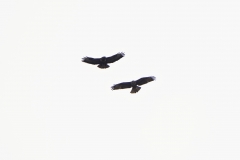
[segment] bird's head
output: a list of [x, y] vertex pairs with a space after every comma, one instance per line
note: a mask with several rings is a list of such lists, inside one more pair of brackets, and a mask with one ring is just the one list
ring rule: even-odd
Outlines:
[[99, 60], [102, 62], [106, 62], [106, 57], [103, 57]]
[[131, 84], [132, 88], [134, 86], [136, 86], [136, 81], [132, 81]]

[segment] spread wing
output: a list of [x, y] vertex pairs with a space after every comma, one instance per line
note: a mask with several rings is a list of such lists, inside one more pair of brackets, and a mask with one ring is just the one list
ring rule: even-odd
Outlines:
[[100, 64], [100, 59], [98, 58], [84, 57], [83, 59], [82, 57], [82, 62], [83, 62], [95, 65], [96, 64]]
[[131, 82], [124, 82], [122, 83], [116, 84], [111, 87], [113, 89], [111, 90], [123, 89], [127, 88], [131, 88]]
[[141, 78], [136, 81], [137, 85], [142, 85], [155, 80], [156, 78], [153, 76], [149, 77], [145, 77]]
[[107, 57], [106, 61], [107, 59], [107, 63], [112, 63], [122, 58], [122, 56], [123, 58], [125, 54], [123, 52], [119, 52], [121, 53], [118, 53], [110, 57]]

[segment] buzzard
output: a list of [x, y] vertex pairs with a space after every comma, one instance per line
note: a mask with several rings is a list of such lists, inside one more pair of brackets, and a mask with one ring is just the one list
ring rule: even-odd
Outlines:
[[142, 88], [138, 86], [140, 86], [152, 81], [154, 81], [156, 78], [153, 76], [149, 77], [144, 77], [139, 79], [135, 81], [129, 82], [125, 82], [113, 85], [111, 88], [113, 89], [111, 90], [123, 89], [128, 88], [132, 88], [131, 92], [129, 93], [136, 93]]
[[98, 64], [98, 67], [102, 69], [109, 68], [108, 62], [109, 63], [113, 63], [118, 60], [122, 58], [122, 56], [123, 58], [125, 54], [122, 52], [120, 52], [110, 57], [105, 57], [105, 56], [101, 58], [96, 58], [86, 57], [82, 58], [82, 62], [83, 62], [95, 65]]

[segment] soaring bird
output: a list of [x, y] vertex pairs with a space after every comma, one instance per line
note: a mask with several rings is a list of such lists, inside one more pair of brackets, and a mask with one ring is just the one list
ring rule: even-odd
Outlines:
[[131, 92], [129, 93], [136, 93], [142, 88], [138, 86], [140, 86], [152, 81], [154, 81], [156, 78], [153, 76], [149, 77], [144, 77], [137, 80], [136, 81], [126, 82], [121, 83], [113, 85], [111, 88], [113, 89], [111, 90], [123, 89], [128, 88], [132, 88]]
[[107, 64], [109, 63], [113, 63], [118, 60], [122, 58], [122, 56], [123, 58], [125, 54], [122, 52], [120, 52], [110, 57], [105, 57], [105, 56], [101, 58], [96, 58], [86, 57], [82, 58], [82, 62], [83, 62], [95, 65], [98, 64], [98, 67], [102, 69], [108, 68], [111, 67]]

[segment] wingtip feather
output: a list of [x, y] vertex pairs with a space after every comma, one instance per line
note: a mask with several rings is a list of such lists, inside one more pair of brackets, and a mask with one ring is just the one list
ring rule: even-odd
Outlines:
[[117, 54], [121, 54], [124, 58], [125, 55], [124, 52], [120, 52]]
[[115, 85], [111, 86], [111, 90], [114, 90], [114, 86]]
[[84, 62], [87, 58], [88, 57], [84, 57], [83, 59], [82, 57], [82, 62]]
[[156, 77], [152, 76], [151, 78], [154, 80], [156, 80]]

